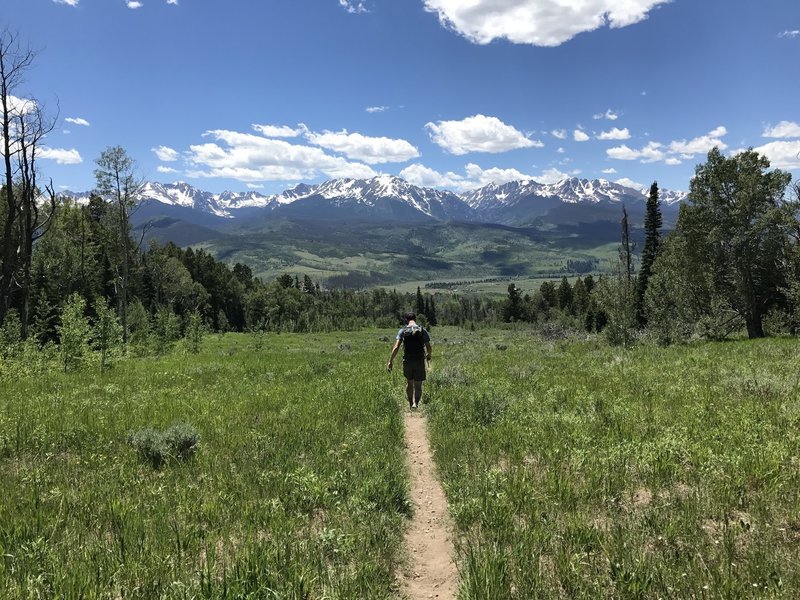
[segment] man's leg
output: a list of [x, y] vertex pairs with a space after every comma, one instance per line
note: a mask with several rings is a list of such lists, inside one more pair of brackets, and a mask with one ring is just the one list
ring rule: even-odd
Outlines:
[[419, 405], [421, 403], [422, 395], [422, 388], [423, 382], [420, 380], [415, 380], [414, 383], [414, 396], [416, 405]]
[[407, 398], [409, 405], [409, 407], [413, 407], [414, 401], [414, 397], [415, 381], [412, 379], [407, 379], [407, 383], [406, 392]]

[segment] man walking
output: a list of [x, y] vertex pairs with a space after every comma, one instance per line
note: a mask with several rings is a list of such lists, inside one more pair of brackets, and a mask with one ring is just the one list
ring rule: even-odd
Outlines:
[[403, 362], [403, 374], [407, 381], [406, 393], [410, 409], [417, 408], [421, 402], [422, 394], [422, 385], [426, 378], [426, 366], [425, 361], [431, 359], [431, 351], [430, 337], [427, 331], [416, 323], [416, 315], [412, 313], [406, 313], [403, 318], [407, 325], [399, 330], [386, 369], [391, 372], [393, 367], [393, 361], [402, 343], [404, 349]]

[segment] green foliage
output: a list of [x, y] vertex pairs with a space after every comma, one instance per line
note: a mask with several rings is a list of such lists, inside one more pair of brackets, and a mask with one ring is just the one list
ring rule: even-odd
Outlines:
[[0, 357], [7, 358], [16, 354], [20, 351], [21, 333], [21, 324], [18, 311], [15, 309], [10, 309], [6, 314], [0, 329]]
[[634, 284], [624, 274], [618, 271], [615, 276], [602, 278], [597, 285], [595, 293], [598, 305], [605, 315], [606, 321], [603, 331], [609, 343], [613, 346], [629, 347], [635, 339], [636, 324], [635, 305], [635, 291]]
[[86, 301], [76, 293], [69, 297], [61, 312], [61, 323], [57, 329], [59, 336], [59, 346], [62, 365], [65, 372], [69, 370], [78, 369], [82, 364], [89, 351], [89, 342], [91, 335], [91, 328], [88, 320], [85, 315]]
[[156, 311], [153, 321], [151, 339], [153, 345], [153, 349], [156, 354], [163, 355], [168, 353], [180, 336], [180, 322], [178, 317], [169, 307], [163, 306], [159, 306]]
[[193, 311], [188, 317], [185, 329], [184, 338], [184, 342], [188, 351], [193, 354], [199, 353], [205, 332], [205, 326], [198, 311]]
[[646, 325], [647, 321], [645, 303], [645, 296], [653, 266], [661, 248], [661, 229], [663, 222], [659, 201], [659, 191], [657, 182], [652, 183], [648, 197], [644, 224], [645, 236], [645, 241], [641, 257], [641, 265], [637, 277], [636, 300], [636, 315], [637, 321], [640, 326]]
[[160, 468], [171, 460], [185, 460], [193, 456], [199, 448], [200, 436], [194, 427], [186, 423], [177, 423], [164, 430], [159, 430], [148, 427], [129, 433], [128, 442], [136, 451], [141, 459], [155, 469]]
[[100, 354], [100, 359], [101, 371], [105, 370], [109, 364], [110, 359], [114, 357], [122, 349], [122, 329], [115, 310], [107, 305], [105, 301], [99, 299], [95, 302], [94, 309], [95, 317], [93, 337], [94, 347]]
[[[710, 152], [706, 163], [698, 166], [691, 184], [690, 204], [682, 207], [676, 228], [669, 238], [678, 238], [670, 246], [671, 256], [662, 261], [656, 260], [653, 271], [661, 276], [660, 291], [668, 294], [668, 300], [651, 299], [650, 305], [671, 302], [674, 311], [695, 315], [692, 321], [701, 334], [715, 337], [727, 335], [743, 320], [749, 337], [764, 336], [763, 317], [772, 306], [786, 302], [787, 283], [792, 277], [790, 254], [797, 226], [796, 205], [785, 200], [784, 195], [791, 176], [779, 170], [768, 171], [769, 161], [752, 150], [728, 158], [715, 148]], [[671, 311], [655, 305], [656, 312], [662, 315]]]

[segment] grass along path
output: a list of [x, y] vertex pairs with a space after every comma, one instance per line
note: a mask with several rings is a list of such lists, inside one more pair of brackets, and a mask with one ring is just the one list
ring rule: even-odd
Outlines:
[[410, 498], [415, 507], [405, 535], [405, 543], [408, 556], [404, 571], [400, 576], [403, 591], [412, 599], [437, 598], [441, 600], [455, 599], [458, 582], [458, 573], [453, 560], [452, 526], [450, 522], [445, 494], [436, 474], [432, 454], [428, 440], [426, 422], [421, 413], [408, 411], [404, 418], [406, 442], [411, 483]]

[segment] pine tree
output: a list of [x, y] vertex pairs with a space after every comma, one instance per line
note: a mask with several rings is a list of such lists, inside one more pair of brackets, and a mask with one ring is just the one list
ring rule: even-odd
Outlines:
[[647, 203], [644, 225], [645, 233], [645, 242], [641, 257], [641, 265], [637, 279], [636, 300], [636, 314], [637, 322], [641, 327], [647, 324], [645, 313], [644, 299], [652, 269], [661, 247], [661, 238], [660, 229], [662, 225], [662, 216], [659, 201], [659, 188], [655, 180], [651, 186]]
[[416, 293], [416, 298], [415, 311], [417, 315], [425, 314], [425, 308], [424, 299], [419, 286], [418, 285]]

